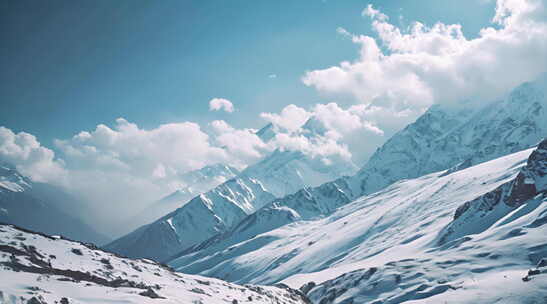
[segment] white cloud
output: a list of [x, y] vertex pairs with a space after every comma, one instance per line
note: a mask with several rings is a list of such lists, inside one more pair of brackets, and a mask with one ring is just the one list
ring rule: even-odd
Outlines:
[[221, 163], [241, 166], [249, 156], [239, 154], [231, 147], [224, 147], [216, 144], [215, 139], [203, 131], [198, 124], [190, 122], [164, 124], [152, 129], [144, 129], [120, 117], [112, 128], [101, 123], [91, 132], [84, 131], [67, 140], [56, 140], [55, 143], [64, 159], [69, 177], [68, 189], [84, 198], [93, 204], [93, 210], [97, 213], [95, 217], [101, 221], [100, 225], [114, 229], [117, 224], [116, 217], [121, 213], [131, 216], [131, 212], [136, 212], [146, 204], [152, 202], [173, 191], [175, 185], [181, 185], [180, 175], [188, 171], [198, 169], [206, 165]]
[[277, 78], [277, 75], [275, 74], [270, 74], [269, 73], [268, 78], [273, 79]]
[[354, 35], [341, 28], [337, 30], [340, 34], [351, 37], [353, 42], [361, 46], [359, 58], [353, 62], [343, 62], [338, 65], [326, 69], [307, 72], [302, 80], [306, 85], [314, 87], [321, 92], [333, 96], [348, 95], [368, 106], [387, 109], [395, 115], [408, 115], [415, 117], [433, 103], [453, 105], [468, 101], [483, 102], [498, 98], [508, 90], [526, 81], [532, 80], [547, 70], [547, 20], [544, 0], [498, 0], [494, 22], [499, 26], [498, 30], [492, 27], [482, 29], [478, 37], [474, 39], [466, 39], [459, 24], [448, 25], [441, 23], [428, 27], [418, 22], [414, 23], [407, 32], [389, 23], [388, 17], [371, 6], [367, 7], [362, 14], [372, 18], [372, 26], [378, 35], [378, 39], [362, 35]]
[[213, 98], [213, 99], [209, 101], [209, 107], [210, 111], [216, 111], [223, 110], [230, 113], [234, 112], [234, 108], [233, 104], [229, 100], [221, 98]]
[[165, 124], [150, 130], [141, 129], [137, 125], [119, 117], [113, 129], [103, 124], [98, 125], [93, 132], [81, 132], [69, 140], [57, 140], [56, 144], [63, 152], [69, 165], [80, 169], [95, 168], [128, 172], [145, 177], [152, 176], [154, 171], [160, 164], [166, 168], [157, 172], [164, 171], [183, 172], [199, 168], [210, 163], [228, 160], [228, 156], [222, 148], [212, 146], [208, 135], [202, 131], [199, 125], [191, 122]]
[[383, 135], [383, 131], [372, 123], [363, 119], [364, 113], [360, 107], [353, 106], [344, 111], [338, 104], [332, 102], [327, 104], [318, 104], [313, 107], [314, 117], [323, 123], [327, 129], [342, 133], [343, 134], [347, 134], [359, 129], [364, 129], [378, 135]]
[[303, 125], [309, 118], [311, 114], [304, 109], [293, 104], [290, 104], [282, 109], [281, 113], [261, 113], [260, 116], [264, 119], [270, 122], [276, 126], [276, 127], [285, 129], [289, 131], [295, 131]]
[[[268, 144], [271, 149], [283, 149], [300, 151], [313, 158], [318, 157], [327, 162], [332, 163], [336, 159], [346, 161], [353, 159], [360, 163], [369, 155], [368, 151], [363, 150], [364, 141], [374, 143], [383, 139], [383, 131], [372, 121], [365, 117], [372, 112], [366, 109], [362, 105], [354, 106], [344, 109], [335, 103], [317, 104], [307, 110], [292, 104], [287, 106], [279, 113], [262, 113], [261, 117], [273, 124], [277, 134]], [[354, 157], [353, 152], [358, 152]]]
[[55, 159], [54, 151], [42, 146], [35, 136], [28, 133], [22, 132], [16, 134], [11, 130], [4, 127], [0, 127], [0, 161], [15, 165], [18, 171], [36, 181], [41, 182], [48, 182], [56, 184], [61, 184], [65, 182], [66, 173], [64, 167], [62, 160]]
[[254, 162], [263, 156], [263, 154], [266, 150], [266, 144], [255, 134], [255, 130], [249, 129], [235, 129], [223, 120], [216, 120], [211, 123], [212, 128], [216, 134], [215, 141], [217, 145], [227, 150], [230, 155], [237, 155], [237, 160], [231, 163], [237, 167], [242, 168], [249, 164]]

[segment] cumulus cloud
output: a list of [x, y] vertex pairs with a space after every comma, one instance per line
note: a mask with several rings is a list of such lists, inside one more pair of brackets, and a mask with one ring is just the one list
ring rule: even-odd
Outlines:
[[251, 129], [235, 129], [223, 120], [217, 120], [210, 123], [216, 135], [215, 140], [218, 146], [222, 147], [227, 150], [230, 155], [238, 155], [237, 159], [231, 165], [241, 168], [245, 167], [246, 165], [254, 162], [263, 156], [263, 153], [267, 151], [267, 146], [256, 134], [255, 130]]
[[[137, 125], [119, 117], [113, 129], [101, 123], [91, 132], [83, 131], [68, 140], [56, 140], [55, 144], [64, 154], [67, 162], [74, 168], [86, 169], [91, 168], [97, 168], [120, 171], [131, 172], [137, 175], [146, 177], [166, 175], [170, 171], [172, 175], [177, 173], [200, 168], [212, 162], [227, 161], [228, 156], [225, 150], [211, 145], [209, 135], [202, 131], [198, 124], [190, 122], [164, 124], [150, 130], [141, 129]], [[159, 165], [164, 166], [163, 170], [157, 169]], [[163, 171], [166, 174], [158, 174]]]
[[365, 113], [362, 108], [355, 106], [350, 107], [346, 110], [341, 108], [338, 104], [332, 102], [327, 104], [316, 104], [313, 108], [314, 117], [320, 121], [329, 129], [344, 134], [348, 134], [359, 129], [364, 129], [378, 135], [383, 135], [383, 131], [371, 122], [364, 119], [364, 115]]
[[276, 126], [292, 132], [298, 130], [309, 118], [311, 114], [304, 109], [293, 104], [284, 107], [280, 113], [261, 113], [260, 117], [270, 122]]
[[16, 166], [17, 170], [35, 181], [42, 182], [48, 182], [56, 184], [61, 184], [65, 182], [66, 174], [64, 167], [64, 163], [60, 160], [55, 158], [54, 151], [42, 146], [35, 136], [25, 132], [15, 133], [11, 130], [4, 127], [0, 127], [0, 161]]
[[307, 72], [302, 79], [305, 85], [313, 87], [323, 93], [334, 96], [347, 95], [351, 96], [363, 104], [376, 108], [383, 108], [396, 115], [408, 115], [415, 117], [420, 114], [433, 103], [455, 105], [465, 102], [475, 102], [490, 101], [504, 94], [510, 89], [526, 81], [532, 80], [547, 70], [547, 20], [544, 0], [498, 0], [493, 21], [497, 27], [482, 28], [477, 38], [467, 39], [462, 32], [461, 25], [438, 23], [430, 27], [416, 21], [408, 30], [401, 29], [390, 23], [388, 17], [369, 5], [362, 14], [372, 19], [372, 26], [377, 34], [377, 38], [361, 35], [355, 35], [342, 28], [338, 29], [339, 34], [351, 37], [352, 41], [361, 47], [358, 59], [353, 62], [346, 61], [329, 68]]
[[209, 101], [209, 107], [210, 111], [216, 111], [223, 110], [230, 113], [234, 112], [234, 108], [233, 104], [229, 100], [221, 98], [213, 98], [213, 99]]
[[300, 151], [313, 158], [318, 157], [326, 163], [335, 163], [334, 160], [347, 162], [353, 160], [359, 163], [368, 157], [369, 153], [363, 154], [363, 149], [357, 146], [363, 146], [363, 141], [377, 142], [383, 138], [384, 132], [373, 121], [367, 120], [366, 115], [370, 113], [360, 105], [354, 106], [345, 109], [333, 102], [326, 104], [316, 104], [308, 110], [292, 104], [282, 109], [280, 113], [261, 113], [261, 117], [273, 124], [276, 135], [267, 145], [272, 149]]

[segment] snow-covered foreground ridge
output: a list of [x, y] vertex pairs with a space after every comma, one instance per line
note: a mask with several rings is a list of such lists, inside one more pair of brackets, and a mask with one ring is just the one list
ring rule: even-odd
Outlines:
[[[254, 235], [250, 231], [247, 239], [217, 241], [199, 250], [177, 258], [169, 263], [178, 270], [220, 278], [239, 283], [268, 283], [283, 282], [294, 288], [302, 287], [313, 303], [399, 303], [409, 301], [415, 303], [492, 303], [498, 300], [502, 303], [545, 303], [547, 299], [547, 270], [545, 266], [547, 254], [547, 142], [545, 139], [538, 147], [515, 153], [456, 172], [442, 171], [414, 179], [400, 181], [379, 192], [362, 197], [341, 207], [326, 218], [303, 221], [295, 221], [275, 229]], [[298, 213], [285, 210], [288, 215]]]
[[165, 266], [149, 260], [136, 260], [121, 257], [81, 243], [23, 230], [10, 225], [0, 224], [0, 303], [22, 303], [27, 304], [64, 303], [186, 303], [190, 304], [229, 303], [263, 303], [296, 304], [309, 303], [300, 293], [285, 286], [258, 286], [250, 285], [242, 286], [215, 279], [177, 273]]

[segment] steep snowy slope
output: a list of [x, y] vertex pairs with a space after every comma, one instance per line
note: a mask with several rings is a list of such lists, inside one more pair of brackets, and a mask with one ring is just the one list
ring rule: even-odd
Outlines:
[[[246, 169], [235, 178], [227, 181], [211, 190], [196, 197], [180, 208], [150, 224], [139, 228], [106, 246], [108, 250], [134, 257], [145, 257], [161, 261], [190, 247], [206, 240], [217, 234], [226, 232], [244, 218], [274, 200], [276, 196], [283, 196], [306, 186], [316, 186], [345, 174], [356, 172], [356, 167], [349, 161], [333, 165], [326, 165], [322, 161], [315, 159], [300, 152], [276, 150], [264, 159]], [[270, 124], [257, 133], [266, 140], [273, 138], [273, 128]], [[307, 136], [314, 136], [313, 130], [303, 129]]]
[[[398, 303], [411, 300], [416, 303], [546, 303], [547, 297], [547, 226], [547, 143], [545, 139], [529, 157], [526, 165], [515, 178], [491, 191], [458, 207], [451, 222], [442, 228], [431, 243], [420, 242], [427, 251], [411, 254], [401, 246], [399, 259], [388, 262], [373, 258], [377, 267], [370, 267], [374, 261], [351, 265], [353, 272], [341, 267], [314, 274], [306, 274], [294, 281], [313, 278], [318, 279], [321, 284], [310, 283], [306, 284], [306, 291], [314, 303], [360, 303], [364, 302], [385, 303]], [[417, 239], [411, 238], [410, 244]], [[333, 279], [327, 278], [338, 275]]]
[[317, 186], [340, 177], [352, 175], [357, 172], [357, 167], [351, 162], [345, 162], [334, 165], [331, 164], [327, 165], [318, 158], [312, 158], [298, 151], [284, 151], [276, 150], [261, 161], [243, 171], [242, 175], [250, 176], [259, 180], [264, 184], [266, 190], [278, 197], [282, 197], [288, 194], [291, 194], [303, 188]]
[[[192, 261], [183, 257], [169, 262], [176, 269], [222, 278], [236, 282], [255, 282], [270, 283], [282, 281], [296, 288], [313, 280], [317, 286], [307, 291], [314, 303], [380, 303], [398, 303], [403, 300], [426, 299], [440, 293], [450, 294], [455, 303], [463, 302], [474, 296], [489, 303], [496, 294], [505, 297], [512, 293], [519, 296], [507, 303], [517, 303], [526, 297], [537, 299], [547, 291], [546, 275], [531, 276], [531, 282], [522, 281], [528, 270], [547, 254], [546, 229], [547, 199], [545, 185], [547, 154], [547, 142], [543, 142], [539, 149], [526, 161], [534, 149], [530, 149], [449, 174], [442, 171], [415, 179], [398, 182], [379, 192], [359, 199], [340, 208], [329, 217], [317, 220], [296, 222], [237, 243], [222, 251]], [[480, 203], [470, 203], [466, 211], [462, 211], [463, 206], [481, 197], [489, 197], [508, 184], [511, 190], [499, 198], [495, 208], [483, 208], [479, 213], [474, 206], [485, 206]], [[495, 283], [520, 284], [503, 292], [492, 293]], [[446, 238], [447, 231], [452, 231], [453, 238]], [[529, 191], [533, 182], [536, 191]]]
[[152, 222], [182, 206], [196, 196], [212, 189], [239, 174], [238, 170], [229, 166], [221, 164], [216, 164], [203, 167], [203, 168], [185, 173], [180, 176], [181, 185], [179, 189], [159, 200], [150, 204], [136, 215], [125, 223], [124, 227], [125, 231], [130, 231], [138, 227]]
[[[215, 254], [226, 250], [231, 246], [235, 244], [252, 238], [259, 234], [264, 233], [296, 221], [315, 219], [331, 214], [338, 208], [350, 202], [351, 193], [348, 193], [349, 188], [344, 179], [340, 179], [334, 182], [326, 183], [318, 187], [312, 188], [306, 188], [280, 199], [277, 199], [243, 219], [240, 223], [225, 233], [218, 234], [202, 243], [191, 247], [176, 255], [169, 259], [177, 259], [177, 265], [182, 265], [191, 264], [195, 261], [208, 256], [216, 256]], [[197, 269], [189, 268], [186, 270], [190, 272], [199, 271], [199, 265]], [[234, 252], [233, 254], [242, 254], [240, 253]]]
[[78, 240], [99, 244], [103, 244], [109, 241], [108, 238], [98, 233], [83, 221], [75, 214], [78, 206], [81, 206], [78, 201], [54, 186], [36, 183], [21, 175], [16, 169], [12, 168], [6, 165], [0, 166], [0, 222], [15, 224], [22, 227], [52, 234], [60, 234]]
[[194, 198], [185, 205], [150, 224], [139, 228], [127, 235], [107, 245], [106, 249], [131, 257], [144, 257], [158, 260], [162, 260], [195, 244], [203, 241], [218, 233], [224, 232], [238, 222], [247, 215], [252, 213], [258, 208], [274, 199], [273, 195], [266, 191], [260, 182], [243, 176], [232, 179], [209, 191]]
[[477, 111], [462, 109], [450, 109], [434, 106], [415, 122], [396, 134], [376, 152], [354, 178], [360, 185], [361, 194], [370, 194], [398, 180], [417, 177], [452, 167], [451, 171], [457, 170], [527, 148], [539, 142], [547, 133], [547, 108], [546, 87], [542, 80], [523, 84], [515, 89], [503, 100], [490, 104]]
[[7, 225], [0, 225], [0, 302], [12, 304], [81, 303], [186, 303], [190, 304], [201, 303], [261, 303], [298, 304], [309, 303], [300, 293], [283, 286], [276, 287], [247, 285], [241, 286], [214, 279], [177, 273], [164, 266], [148, 260], [133, 260], [114, 255], [80, 243], [34, 233]]
[[[479, 111], [472, 111], [465, 109], [444, 109], [438, 106], [433, 107], [415, 122], [396, 134], [381, 147], [355, 176], [341, 178], [314, 188], [306, 188], [288, 196], [278, 199], [246, 218], [229, 232], [217, 235], [203, 243], [188, 249], [176, 255], [181, 266], [205, 256], [210, 256], [225, 250], [234, 244], [295, 221], [306, 220], [328, 215], [339, 207], [364, 194], [368, 194], [381, 189], [398, 180], [417, 177], [432, 172], [448, 169], [445, 174], [459, 170], [475, 164], [533, 146], [547, 133], [547, 101], [544, 94], [544, 88], [536, 83], [526, 83], [514, 90], [506, 99], [492, 104]], [[306, 128], [320, 134], [322, 130], [321, 125], [310, 119], [306, 124]], [[187, 270], [200, 272], [200, 267]]]

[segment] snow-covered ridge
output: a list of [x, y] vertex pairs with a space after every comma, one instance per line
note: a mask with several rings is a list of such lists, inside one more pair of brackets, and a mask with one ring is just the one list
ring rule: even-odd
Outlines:
[[354, 178], [360, 185], [361, 194], [369, 194], [379, 190], [396, 181], [407, 178], [414, 178], [449, 168], [452, 172], [534, 146], [547, 134], [547, 100], [543, 84], [536, 82], [523, 84], [511, 91], [509, 95], [500, 101], [494, 102], [478, 110], [464, 109], [452, 109], [435, 106], [430, 109], [415, 122], [393, 136], [376, 152]]
[[478, 234], [490, 228], [494, 223], [539, 194], [547, 192], [547, 139], [544, 139], [531, 154], [528, 159], [526, 164], [514, 179], [501, 185], [495, 189], [470, 201], [466, 202], [457, 208], [454, 215], [454, 220], [440, 232], [438, 242], [441, 246], [446, 243], [466, 236], [472, 234]]
[[17, 192], [22, 192], [26, 190], [31, 188], [31, 181], [27, 178], [18, 173], [17, 170], [6, 165], [0, 165], [0, 192], [6, 191]]
[[180, 188], [159, 200], [151, 203], [131, 218], [124, 223], [122, 232], [127, 232], [141, 226], [152, 222], [181, 207], [197, 195], [208, 191], [234, 177], [240, 173], [237, 169], [231, 167], [223, 164], [216, 164], [203, 167], [200, 169], [184, 173], [180, 177], [181, 183]]
[[[482, 214], [477, 214], [464, 226], [482, 228], [453, 239], [439, 242], [446, 228], [453, 225], [454, 215], [459, 206], [489, 193], [506, 184], [515, 184], [522, 172], [533, 172], [535, 186], [541, 184], [545, 175], [544, 141], [536, 151], [529, 149], [449, 174], [441, 171], [418, 178], [398, 182], [381, 191], [361, 198], [341, 207], [328, 217], [307, 221], [297, 221], [231, 244], [216, 251], [197, 251], [168, 263], [178, 270], [226, 279], [235, 282], [272, 283], [282, 281], [295, 288], [311, 282], [305, 289], [313, 303], [398, 303], [403, 301], [423, 299], [424, 303], [436, 303], [445, 297], [450, 297], [449, 303], [467, 303], [475, 299], [480, 303], [490, 303], [494, 297], [506, 299], [508, 303], [520, 303], [524, 300], [538, 300], [547, 290], [543, 269], [528, 282], [522, 280], [547, 253], [545, 238], [545, 217], [547, 213], [547, 197], [539, 185], [536, 192], [518, 205], [510, 206], [502, 203], [507, 212], [496, 214], [496, 220], [485, 227]], [[513, 286], [502, 292], [496, 290], [501, 283]]]
[[[326, 276], [340, 275], [336, 278], [324, 280], [318, 285], [314, 282], [309, 282], [302, 287], [314, 303], [341, 303], [345, 301], [355, 302], [396, 303], [412, 300], [416, 303], [491, 303], [495, 302], [510, 303], [543, 303], [547, 292], [547, 244], [545, 238], [547, 219], [547, 187], [544, 180], [547, 175], [547, 138], [529, 156], [526, 163], [515, 177], [492, 190], [458, 207], [451, 222], [442, 228], [436, 237], [424, 247], [425, 251], [414, 253], [412, 258], [399, 255], [398, 259], [386, 263], [376, 259], [376, 267], [369, 267], [375, 262], [349, 265], [344, 271], [334, 271]], [[406, 243], [416, 242], [417, 238], [412, 236]], [[428, 237], [422, 234], [418, 238]], [[360, 268], [366, 264], [368, 268]]]
[[222, 233], [237, 223], [247, 215], [252, 213], [263, 205], [273, 200], [274, 196], [265, 190], [261, 183], [254, 179], [239, 177], [230, 180], [213, 189], [194, 198], [183, 206], [148, 225], [143, 226], [127, 235], [107, 245], [106, 249], [131, 257], [144, 257], [159, 260], [165, 259], [193, 245], [201, 242], [218, 233]]
[[68, 240], [35, 233], [8, 225], [1, 224], [0, 229], [0, 302], [13, 304], [26, 303], [38, 304], [55, 303], [210, 303], [281, 303], [286, 304], [309, 303], [300, 293], [284, 286], [276, 287], [246, 285], [241, 286], [214, 279], [177, 273], [165, 266], [149, 260], [133, 260], [100, 250], [96, 247]]
[[[217, 256], [234, 244], [247, 240], [255, 236], [297, 221], [306, 220], [327, 216], [340, 207], [365, 194], [371, 194], [399, 180], [418, 177], [435, 171], [446, 170], [444, 174], [448, 174], [494, 158], [528, 148], [536, 144], [547, 132], [547, 116], [546, 107], [547, 101], [543, 92], [535, 83], [527, 83], [515, 89], [506, 99], [494, 103], [481, 110], [473, 111], [466, 109], [446, 109], [436, 106], [431, 108], [415, 122], [396, 134], [381, 147], [355, 176], [342, 178], [311, 188], [306, 188], [276, 200], [242, 220], [239, 224], [227, 232], [216, 235], [203, 243], [188, 249], [176, 255], [178, 265], [193, 264], [187, 270], [191, 272], [199, 272], [202, 266], [196, 260], [206, 256]], [[310, 131], [321, 128], [308, 121]], [[233, 250], [231, 256], [238, 255]]]
[[[298, 151], [284, 151], [276, 150], [261, 161], [247, 168], [237, 176], [219, 185], [211, 190], [194, 197], [186, 203], [182, 203], [179, 208], [151, 223], [141, 227], [106, 246], [107, 249], [132, 257], [145, 257], [161, 261], [208, 239], [217, 234], [227, 232], [247, 216], [271, 202], [277, 197], [282, 197], [305, 187], [316, 186], [344, 175], [354, 173], [357, 168], [350, 162], [340, 166], [328, 165], [317, 159], [312, 158]], [[269, 135], [273, 130], [273, 126], [269, 125], [258, 132], [260, 136], [271, 139]]]

